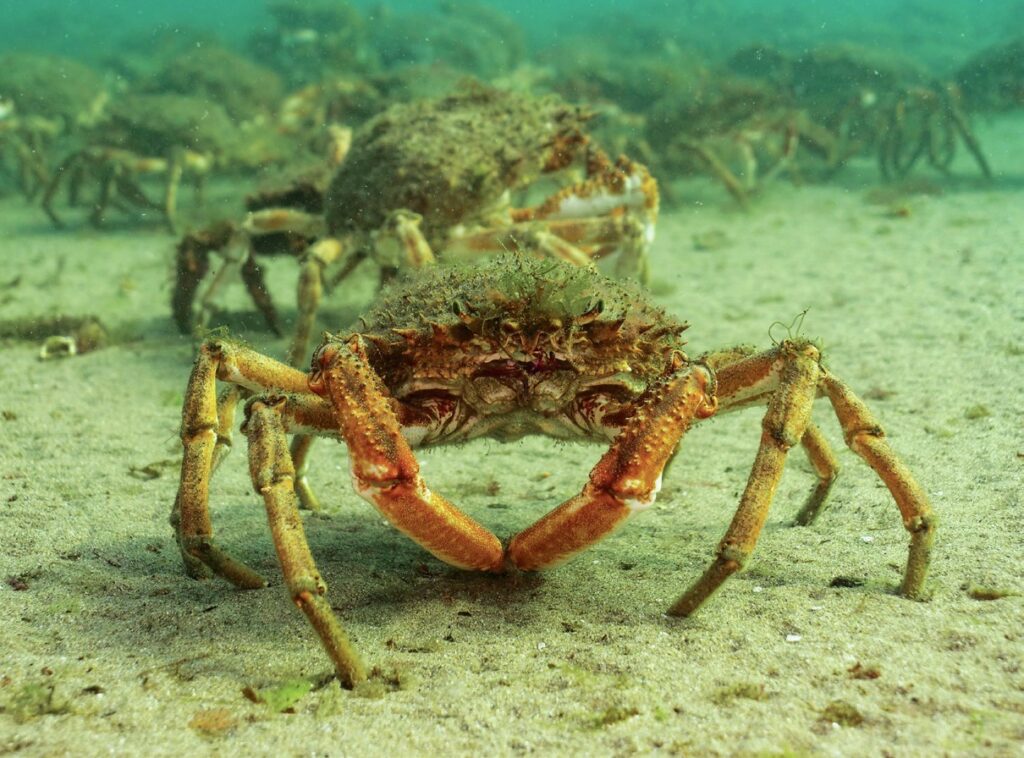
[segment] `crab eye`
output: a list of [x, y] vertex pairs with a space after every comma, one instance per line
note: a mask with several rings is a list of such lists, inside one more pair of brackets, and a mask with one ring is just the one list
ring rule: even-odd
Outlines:
[[595, 302], [591, 302], [586, 309], [577, 319], [578, 322], [582, 324], [588, 323], [598, 318], [604, 309], [604, 305], [603, 300], [599, 299]]

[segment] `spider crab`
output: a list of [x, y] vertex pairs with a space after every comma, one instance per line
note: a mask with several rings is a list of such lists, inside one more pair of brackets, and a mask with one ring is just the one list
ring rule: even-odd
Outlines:
[[822, 157], [826, 158], [826, 173], [834, 173], [856, 155], [874, 153], [884, 179], [903, 179], [923, 160], [937, 171], [948, 172], [959, 143], [963, 143], [984, 177], [991, 180], [991, 170], [965, 110], [960, 86], [934, 81], [928, 73], [898, 56], [852, 45], [821, 46], [795, 58], [769, 47], [757, 45], [739, 50], [729, 61], [730, 70], [766, 82], [805, 112], [823, 138], [817, 140]]
[[[184, 176], [191, 179], [200, 197], [206, 176], [237, 132], [227, 115], [218, 104], [194, 97], [170, 94], [124, 96], [111, 104], [100, 125], [94, 128], [87, 145], [67, 155], [55, 171], [42, 199], [43, 210], [56, 227], [64, 226], [53, 205], [61, 184], [66, 183], [70, 205], [78, 205], [83, 184], [91, 180], [99, 190], [91, 203], [90, 223], [99, 227], [109, 207], [128, 207], [160, 213], [171, 232], [175, 230], [178, 190]], [[148, 175], [163, 179], [163, 196], [160, 203], [149, 198], [139, 181]]]
[[[901, 592], [912, 599], [922, 595], [936, 523], [925, 494], [887, 444], [882, 429], [861, 400], [822, 364], [819, 350], [807, 340], [788, 339], [763, 352], [738, 347], [689, 360], [680, 335], [687, 326], [647, 302], [638, 290], [604, 277], [591, 268], [510, 253], [471, 268], [430, 267], [408, 284], [390, 289], [354, 330], [325, 336], [306, 373], [229, 340], [210, 339], [201, 347], [186, 390], [181, 431], [184, 452], [179, 489], [171, 518], [188, 573], [197, 578], [216, 574], [245, 589], [265, 586], [260, 575], [222, 551], [214, 542], [209, 504], [210, 478], [231, 447], [231, 427], [238, 402], [243, 399], [252, 483], [263, 498], [289, 593], [314, 626], [344, 685], [351, 686], [366, 675], [333, 612], [304, 535], [298, 503], [316, 504], [307, 477], [307, 456], [314, 436], [337, 438], [347, 444], [353, 487], [397, 528], [441, 560], [463, 569], [490, 572], [544, 570], [598, 541], [655, 501], [664, 469], [690, 424], [720, 412], [766, 404], [760, 446], [736, 513], [709, 568], [670, 608], [671, 615], [689, 615], [747, 560], [763, 527], [789, 449], [801, 445], [818, 478], [796, 521], [806, 525], [818, 515], [838, 471], [834, 455], [810, 416], [815, 397], [828, 397], [849, 446], [875, 470], [892, 495], [912, 539]], [[610, 444], [580, 491], [506, 543], [424, 482], [413, 449], [490, 436], [506, 442], [531, 433]], [[218, 399], [217, 382], [229, 385]]]
[[[588, 147], [584, 113], [554, 97], [540, 99], [481, 86], [438, 100], [423, 100], [391, 107], [356, 131], [346, 156], [324, 192], [321, 213], [305, 194], [298, 205], [262, 208], [249, 214], [236, 235], [188, 236], [179, 248], [179, 271], [174, 310], [180, 327], [189, 324], [190, 302], [208, 265], [204, 262], [211, 252], [236, 248], [240, 238], [246, 251], [241, 256], [227, 253], [225, 266], [235, 266], [243, 257], [250, 267], [255, 246], [244, 243], [266, 235], [282, 235], [291, 243], [305, 239], [297, 296], [299, 317], [288, 359], [293, 366], [303, 362], [324, 289], [335, 286], [367, 257], [376, 261], [385, 280], [402, 268], [416, 268], [432, 262], [439, 253], [448, 259], [515, 250], [582, 264], [616, 253], [619, 275], [647, 278], [647, 251], [653, 237], [658, 208], [658, 186], [645, 167], [622, 157], [613, 162], [600, 151]], [[511, 191], [528, 188], [544, 175], [552, 175], [581, 162], [587, 176], [556, 191], [537, 205], [518, 208], [511, 203]]]

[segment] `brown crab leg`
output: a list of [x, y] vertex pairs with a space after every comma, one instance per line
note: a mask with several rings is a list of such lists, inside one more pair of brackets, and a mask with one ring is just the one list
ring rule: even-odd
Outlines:
[[268, 326], [274, 334], [280, 336], [282, 332], [275, 307], [269, 291], [266, 286], [262, 268], [250, 250], [241, 267], [241, 277], [251, 299], [263, 316]]
[[62, 180], [65, 176], [69, 177], [69, 186], [74, 186], [73, 174], [81, 171], [81, 163], [87, 159], [86, 151], [79, 151], [70, 155], [55, 170], [41, 200], [41, 206], [55, 227], [62, 228], [63, 224], [53, 208], [53, 202]]
[[394, 526], [441, 560], [460, 568], [485, 571], [500, 571], [503, 566], [503, 546], [494, 535], [443, 497], [429, 490], [419, 473], [419, 465], [408, 443], [402, 435], [393, 400], [367, 361], [364, 343], [357, 335], [346, 343], [331, 343], [320, 350], [315, 360], [323, 370], [309, 383], [313, 390], [328, 397], [335, 407], [340, 431], [348, 446], [354, 486], [359, 494], [373, 504]]
[[309, 548], [296, 502], [294, 485], [295, 473], [288, 448], [281, 412], [286, 400], [282, 398], [262, 398], [251, 403], [244, 430], [250, 441], [250, 471], [254, 487], [263, 496], [273, 539], [288, 589], [294, 602], [310, 621], [334, 665], [342, 685], [349, 688], [366, 678], [365, 671], [326, 598], [327, 588], [316, 566]]
[[911, 535], [911, 543], [901, 593], [909, 598], [918, 599], [924, 595], [924, 584], [929, 564], [937, 520], [932, 511], [926, 495], [907, 468], [891, 449], [884, 439], [884, 432], [864, 403], [841, 381], [826, 372], [822, 380], [822, 385], [833, 407], [842, 427], [847, 445], [871, 466], [886, 485], [900, 510], [905, 528]]
[[658, 491], [663, 470], [691, 422], [712, 415], [716, 407], [712, 375], [704, 367], [696, 366], [650, 391], [633, 416], [592, 471], [589, 480], [581, 492], [514, 537], [508, 547], [509, 562], [523, 570], [543, 569], [557, 564], [602, 539], [624, 523], [631, 514], [652, 504]]
[[[772, 373], [781, 352], [776, 348], [757, 354], [749, 347], [735, 347], [710, 354], [703, 359], [717, 371], [718, 392], [721, 403], [720, 414], [755, 405], [765, 404], [778, 387], [777, 372]], [[839, 474], [839, 465], [832, 450], [816, 425], [809, 423], [800, 444], [819, 479], [795, 518], [794, 524], [804, 526], [813, 523], [823, 508], [833, 484]]]
[[961, 108], [954, 103], [948, 106], [949, 114], [955, 128], [986, 179], [991, 180], [993, 177], [991, 169], [985, 156], [980, 143], [970, 127], [966, 115]]
[[884, 433], [861, 400], [821, 366], [817, 348], [807, 342], [786, 341], [773, 349], [720, 367], [718, 374], [722, 411], [747, 405], [753, 400], [768, 396], [768, 409], [764, 418], [761, 444], [738, 509], [718, 549], [716, 561], [668, 612], [672, 615], [690, 615], [730, 575], [740, 569], [752, 551], [763, 526], [788, 450], [800, 441], [820, 479], [797, 518], [798, 523], [807, 523], [820, 509], [838, 469], [831, 451], [809, 419], [815, 397], [822, 392], [829, 398], [842, 427], [848, 446], [869, 464], [888, 487], [902, 515], [905, 527], [911, 534], [911, 544], [901, 594], [911, 598], [922, 597], [936, 522], [923, 490], [884, 440]]
[[115, 165], [104, 169], [101, 179], [100, 190], [99, 194], [90, 217], [90, 222], [93, 226], [98, 227], [102, 225], [104, 219], [104, 215], [110, 203], [113, 193], [117, 176], [120, 171], [120, 167]]
[[230, 426], [237, 395], [226, 394], [218, 407], [216, 384], [218, 379], [252, 390], [268, 388], [297, 393], [308, 392], [306, 375], [246, 348], [224, 341], [205, 342], [199, 352], [187, 387], [182, 417], [181, 437], [184, 450], [179, 489], [171, 517], [188, 574], [196, 578], [203, 578], [211, 571], [244, 588], [264, 587], [264, 580], [248, 567], [232, 558], [214, 544], [209, 506], [209, 484], [213, 468], [226, 451], [225, 427]]
[[193, 328], [192, 305], [201, 282], [209, 270], [211, 253], [220, 249], [227, 245], [231, 238], [234, 229], [228, 224], [219, 224], [199, 231], [186, 234], [181, 238], [176, 247], [176, 281], [172, 299], [172, 312], [180, 333], [189, 334]]
[[794, 525], [805, 526], [812, 524], [821, 512], [839, 472], [839, 463], [820, 430], [814, 423], [809, 423], [801, 440], [801, 444], [818, 478], [817, 482], [794, 520]]
[[820, 373], [817, 350], [811, 345], [788, 345], [784, 343], [778, 350], [769, 351], [768, 355], [777, 358], [766, 365], [764, 360], [760, 361], [765, 379], [772, 380], [774, 372], [778, 372], [778, 388], [772, 395], [763, 421], [760, 446], [738, 508], [729, 527], [718, 548], [715, 560], [700, 579], [689, 588], [667, 612], [672, 616], [686, 616], [693, 612], [732, 574], [742, 568], [755, 545], [765, 522], [789, 449], [800, 441], [808, 427]]
[[176, 230], [177, 202], [178, 191], [183, 173], [183, 156], [180, 151], [176, 151], [168, 161], [167, 176], [165, 186], [163, 210], [165, 222], [172, 235]]
[[299, 277], [297, 297], [298, 313], [296, 331], [287, 356], [287, 362], [293, 366], [301, 365], [305, 360], [309, 342], [324, 289], [323, 275], [326, 268], [340, 259], [344, 252], [345, 248], [340, 240], [333, 238], [325, 238], [316, 242], [306, 250]]
[[697, 155], [707, 166], [714, 177], [718, 179], [737, 202], [744, 210], [749, 209], [750, 203], [748, 189], [743, 184], [711, 148], [698, 141], [685, 139], [681, 139], [677, 144], [681, 148]]

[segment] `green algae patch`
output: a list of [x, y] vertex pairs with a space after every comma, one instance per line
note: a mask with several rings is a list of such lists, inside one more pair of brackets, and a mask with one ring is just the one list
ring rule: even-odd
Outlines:
[[740, 682], [730, 685], [721, 687], [714, 691], [710, 697], [711, 701], [718, 705], [727, 705], [737, 700], [744, 699], [762, 701], [768, 697], [764, 684], [751, 682]]
[[970, 583], [965, 590], [967, 595], [972, 599], [982, 601], [989, 601], [1002, 599], [1017, 594], [1013, 591], [1002, 587], [989, 586]]
[[308, 679], [293, 679], [278, 684], [262, 688], [247, 686], [242, 691], [244, 696], [253, 702], [264, 703], [272, 712], [279, 713], [285, 712], [294, 713], [294, 706], [313, 689], [314, 682]]
[[29, 682], [16, 689], [0, 707], [0, 712], [8, 714], [16, 723], [22, 724], [44, 715], [58, 715], [68, 713], [70, 709], [68, 704], [62, 699], [55, 695], [55, 686], [51, 683]]
[[607, 708], [596, 715], [592, 723], [592, 727], [599, 728], [606, 727], [629, 719], [640, 714], [639, 709], [634, 706], [613, 705]]
[[396, 665], [385, 669], [378, 667], [374, 667], [367, 680], [358, 684], [353, 690], [354, 694], [360, 697], [370, 699], [381, 699], [391, 692], [411, 690], [415, 688], [418, 680], [403, 667]]
[[861, 712], [856, 707], [845, 701], [837, 700], [829, 703], [821, 712], [820, 720], [827, 723], [837, 724], [843, 727], [856, 727], [862, 725], [865, 719]]

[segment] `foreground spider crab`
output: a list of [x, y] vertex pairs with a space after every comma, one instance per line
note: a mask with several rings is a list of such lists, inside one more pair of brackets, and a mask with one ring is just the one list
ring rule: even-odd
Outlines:
[[[213, 540], [208, 497], [211, 474], [230, 449], [234, 410], [244, 396], [252, 483], [263, 499], [291, 598], [312, 622], [344, 685], [351, 686], [366, 676], [333, 612], [303, 532], [297, 501], [316, 504], [305, 474], [313, 436], [340, 438], [348, 446], [353, 485], [390, 522], [438, 558], [457, 567], [479, 571], [534, 570], [553, 566], [609, 534], [632, 514], [654, 503], [663, 470], [690, 424], [721, 411], [766, 404], [761, 443], [740, 505], [709, 569], [669, 609], [672, 615], [688, 615], [748, 559], [762, 528], [789, 448], [801, 444], [819, 478], [797, 520], [809, 524], [820, 511], [838, 470], [834, 456], [810, 416], [815, 397], [829, 398], [850, 447], [873, 467], [892, 493], [912, 540], [901, 592], [911, 598], [922, 595], [935, 523], [925, 494], [885, 441], [881, 428], [862, 402], [821, 364], [819, 351], [806, 340], [787, 340], [762, 353], [738, 347], [691, 361], [682, 350], [684, 325], [646, 302], [638, 291], [564, 262], [506, 255], [475, 269], [429, 269], [408, 286], [391, 289], [355, 330], [324, 337], [307, 374], [228, 340], [209, 340], [201, 348], [186, 391], [181, 432], [184, 449], [180, 486], [171, 519], [190, 576], [220, 575], [242, 588], [264, 587], [263, 578], [219, 549]], [[412, 449], [488, 436], [509, 441], [531, 433], [612, 443], [579, 493], [504, 544], [493, 534], [425, 484]], [[230, 384], [218, 400], [217, 380]]]
[[[198, 261], [225, 247], [228, 267], [251, 261], [254, 252], [269, 252], [251, 243], [265, 235], [313, 242], [304, 252], [297, 297], [299, 318], [288, 361], [296, 366], [304, 360], [323, 290], [338, 283], [364, 259], [373, 258], [386, 278], [401, 268], [416, 268], [434, 261], [436, 252], [453, 259], [514, 249], [582, 264], [616, 253], [618, 274], [647, 279], [646, 257], [658, 211], [657, 185], [645, 167], [623, 158], [613, 163], [598, 150], [589, 149], [584, 126], [587, 116], [556, 98], [537, 98], [478, 86], [448, 97], [393, 106], [360, 128], [353, 136], [351, 147], [324, 193], [321, 211], [311, 212], [304, 196], [300, 206], [264, 207], [250, 213], [240, 228], [244, 254], [231, 256], [241, 237], [200, 234], [187, 237], [179, 248], [179, 277], [173, 302], [179, 326], [188, 323], [189, 304], [208, 265], [181, 265], [181, 260]], [[581, 162], [587, 177], [560, 189], [538, 205], [512, 208], [510, 193]]]

